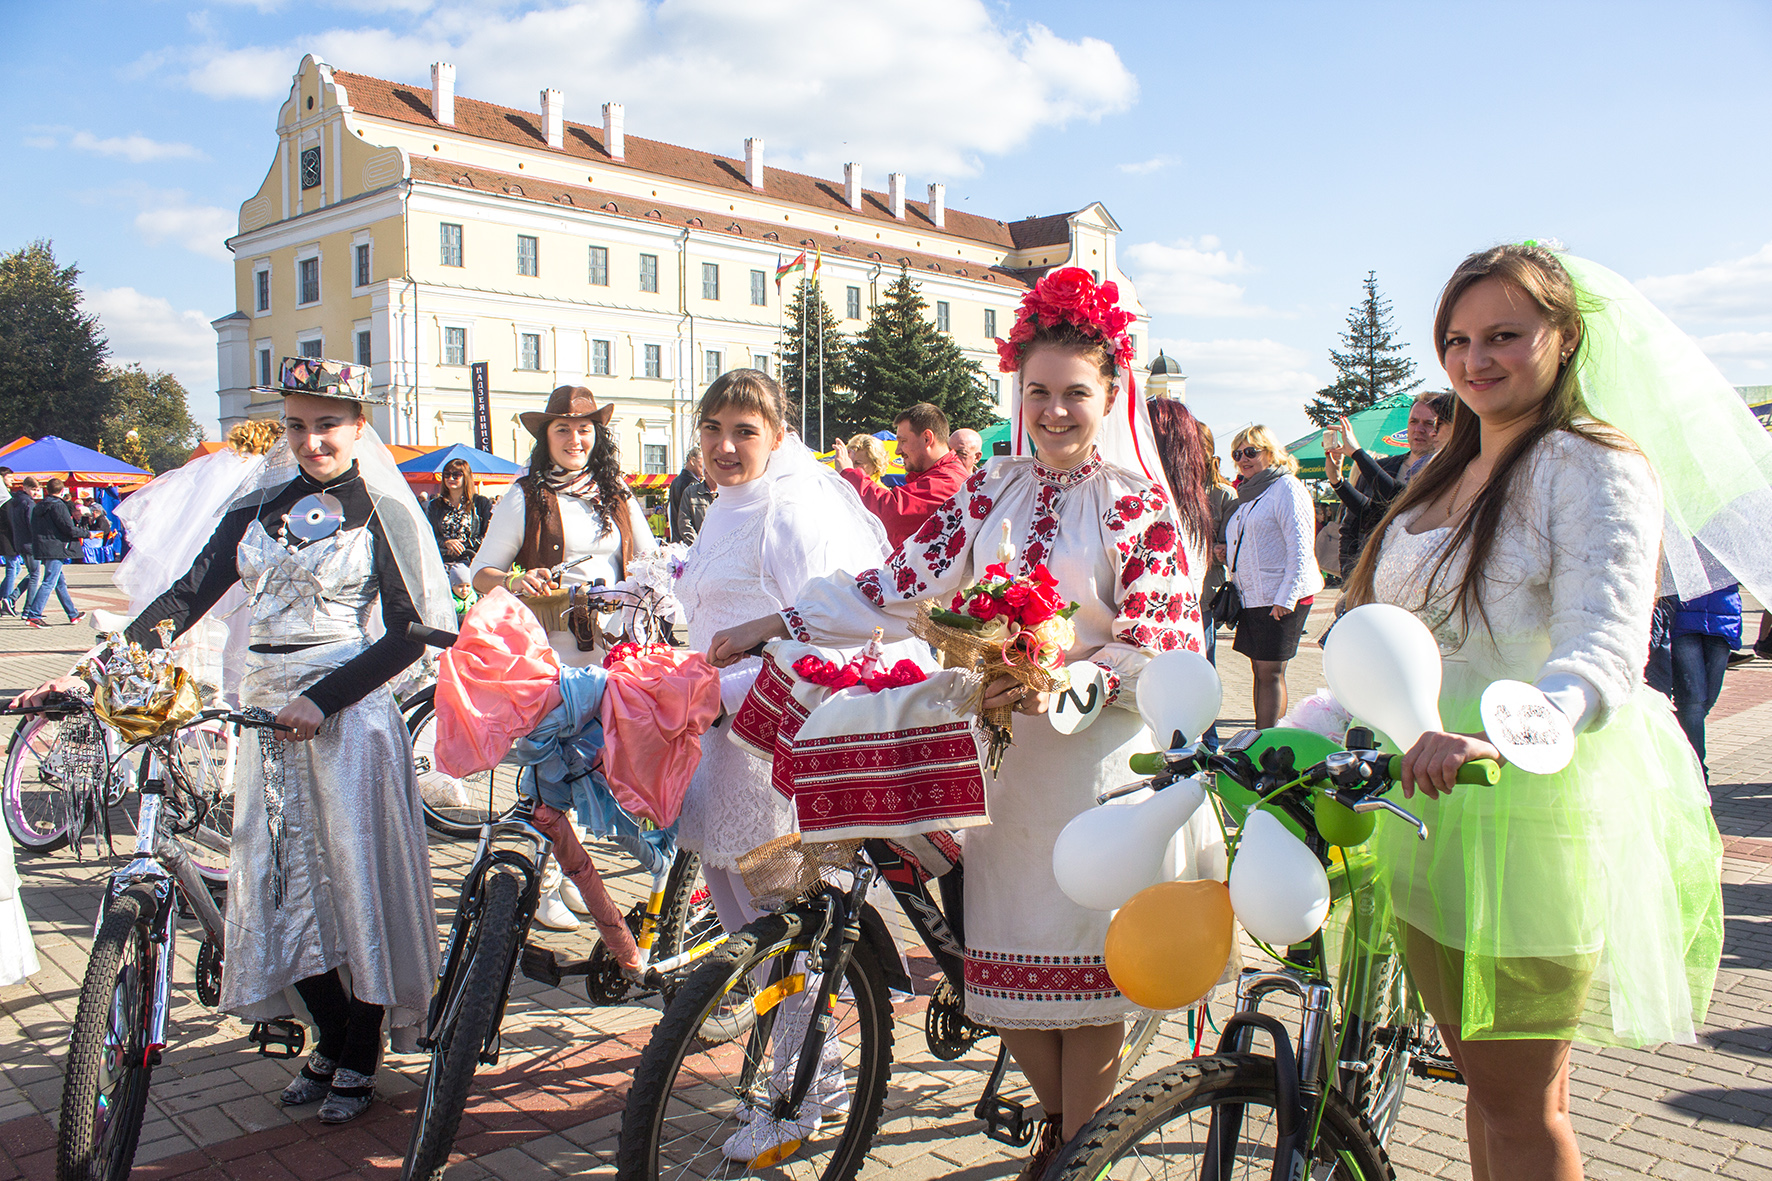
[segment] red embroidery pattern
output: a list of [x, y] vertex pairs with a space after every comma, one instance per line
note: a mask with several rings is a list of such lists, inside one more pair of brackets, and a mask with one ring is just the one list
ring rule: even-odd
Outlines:
[[968, 946], [965, 951], [964, 984], [969, 993], [991, 998], [1027, 1002], [1086, 1002], [1119, 998], [1121, 994], [1113, 985], [1101, 956], [1047, 955], [987, 951]]
[[1042, 482], [1037, 495], [1032, 520], [1022, 548], [1021, 571], [1026, 574], [1051, 557], [1058, 529], [1058, 503], [1062, 489], [1054, 484]]
[[885, 597], [881, 582], [881, 570], [873, 569], [864, 572], [857, 577], [857, 585], [864, 597], [876, 607], [885, 607]]
[[1116, 672], [1102, 665], [1104, 669], [1107, 694], [1105, 704], [1110, 706], [1118, 703], [1121, 687], [1121, 678]]
[[795, 607], [790, 606], [781, 612], [782, 617], [788, 626], [793, 637], [803, 643], [813, 643], [812, 635], [802, 616]]
[[[1121, 558], [1120, 586], [1126, 590], [1115, 621], [1114, 636], [1118, 642], [1159, 652], [1180, 649], [1202, 651], [1199, 604], [1188, 582], [1188, 561], [1168, 499], [1159, 487], [1119, 496], [1104, 520], [1111, 534], [1119, 535], [1115, 544]], [[1177, 626], [1185, 622], [1194, 623], [1192, 630]]]
[[785, 713], [804, 714], [804, 710], [792, 696], [793, 679], [774, 659], [767, 659], [732, 722], [732, 738], [761, 757], [771, 757], [775, 749], [777, 734]]
[[[939, 725], [885, 733], [849, 734], [796, 742], [791, 755], [792, 793], [802, 832], [828, 838], [897, 835], [939, 828], [986, 815], [984, 784], [969, 718]], [[787, 761], [778, 755], [777, 769]]]

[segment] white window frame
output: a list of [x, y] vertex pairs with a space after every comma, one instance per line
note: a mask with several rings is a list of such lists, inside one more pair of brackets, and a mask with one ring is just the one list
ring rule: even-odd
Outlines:
[[862, 318], [862, 311], [861, 288], [857, 286], [848, 286], [845, 293], [846, 309], [845, 319], [859, 320]]
[[[464, 322], [445, 322], [439, 325], [439, 340], [438, 365], [448, 367], [465, 367], [472, 363], [474, 354], [472, 325]], [[451, 362], [448, 358], [448, 332], [453, 329], [463, 332], [463, 356], [461, 362]]]
[[766, 307], [768, 303], [767, 292], [767, 280], [765, 271], [753, 268], [750, 272], [750, 306]]
[[[325, 295], [323, 276], [323, 251], [317, 243], [297, 250], [295, 260], [296, 308], [314, 307], [323, 303]], [[312, 300], [302, 300], [302, 264], [310, 261], [314, 262], [316, 282], [316, 298]]]
[[[637, 351], [635, 370], [635, 377], [654, 380], [671, 380], [673, 376], [670, 366], [671, 350], [663, 341], [641, 341], [634, 344]], [[650, 348], [658, 350], [658, 373], [647, 373], [647, 352]]]
[[[351, 256], [351, 279], [353, 296], [366, 293], [374, 281], [374, 265], [373, 238], [369, 231], [357, 231], [353, 236]], [[364, 282], [358, 283], [358, 255], [360, 250], [367, 252], [367, 274]]]
[[[439, 222], [439, 265], [444, 267], [459, 268], [465, 267], [465, 223], [453, 223]], [[457, 232], [457, 244], [458, 255], [457, 260], [453, 262], [447, 261], [444, 255], [444, 246], [445, 232], [446, 228], [454, 228]]]
[[951, 304], [947, 301], [935, 301], [935, 323], [937, 330], [945, 332], [951, 332]]
[[716, 380], [725, 370], [725, 349], [703, 348], [703, 362], [704, 384], [709, 384]]
[[[587, 262], [588, 268], [588, 285], [609, 287], [609, 251], [608, 246], [589, 245]], [[598, 255], [601, 251], [601, 263], [602, 279], [598, 280]]]
[[[516, 359], [515, 369], [520, 372], [543, 372], [548, 368], [547, 345], [548, 334], [539, 327], [518, 325], [515, 331], [516, 343], [515, 355]], [[535, 366], [528, 366], [523, 363], [523, 337], [533, 337], [536, 343]]]
[[[352, 329], [352, 359], [353, 363], [369, 366], [373, 366], [374, 350], [374, 338], [372, 321], [365, 319], [354, 321]], [[361, 358], [361, 338], [366, 335], [369, 337], [370, 353], [370, 359], [366, 361]]]
[[[253, 298], [255, 316], [268, 316], [272, 314], [275, 305], [273, 283], [273, 269], [271, 260], [267, 258], [254, 261], [253, 278]], [[258, 302], [260, 275], [264, 286], [264, 306], [260, 309]]]
[[[324, 333], [319, 330], [311, 330], [297, 335], [296, 356], [300, 357], [321, 358], [325, 357]], [[313, 345], [313, 351], [308, 351], [309, 345]]]
[[[667, 436], [661, 433], [649, 431], [641, 436], [640, 470], [642, 474], [667, 474], [671, 472], [669, 440]], [[650, 471], [646, 465], [646, 449], [655, 447], [663, 451], [663, 459], [656, 472]]]
[[987, 307], [984, 311], [984, 335], [988, 340], [997, 338], [997, 309]]
[[[718, 262], [702, 262], [701, 267], [701, 298], [706, 301], [712, 301], [716, 302], [720, 300], [720, 270]], [[709, 294], [711, 280], [712, 295]]]
[[273, 387], [277, 375], [276, 369], [277, 359], [275, 354], [273, 341], [269, 338], [255, 341], [254, 354], [254, 372], [255, 384], [263, 388]]
[[770, 355], [767, 353], [752, 353], [752, 367], [767, 376], [770, 374]]
[[[516, 272], [519, 277], [539, 277], [539, 234], [516, 234], [517, 268]], [[523, 271], [523, 245], [525, 241], [533, 243], [534, 247], [532, 261], [534, 270], [529, 271]]]
[[[614, 341], [606, 339], [593, 338], [590, 342], [590, 353], [587, 359], [589, 373], [593, 376], [614, 376]], [[603, 351], [602, 361], [604, 366], [600, 371], [597, 367], [599, 345]]]
[[[641, 252], [639, 256], [636, 275], [640, 291], [648, 293], [659, 293], [659, 255], [655, 253], [649, 253]], [[652, 270], [650, 287], [646, 286], [646, 265], [650, 261]]]

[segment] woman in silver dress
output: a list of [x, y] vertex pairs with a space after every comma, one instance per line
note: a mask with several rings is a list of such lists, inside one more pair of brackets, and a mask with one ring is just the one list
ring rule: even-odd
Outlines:
[[364, 415], [369, 374], [360, 366], [315, 359], [285, 359], [281, 378], [287, 434], [250, 488], [196, 527], [215, 527], [189, 569], [137, 616], [127, 635], [145, 646], [156, 646], [155, 625], [171, 619], [175, 637], [197, 623], [237, 582], [246, 588], [251, 644], [241, 692], [244, 705], [269, 709], [290, 730], [279, 739], [243, 735], [226, 914], [222, 1009], [249, 1022], [285, 1017], [294, 1008], [285, 990], [297, 993], [317, 1029], [316, 1049], [281, 1098], [292, 1107], [322, 1100], [320, 1119], [337, 1124], [356, 1117], [371, 1103], [384, 1028], [415, 1026], [423, 1019], [440, 959], [422, 810], [407, 733], [388, 683], [423, 651], [405, 635], [411, 621], [444, 626], [452, 620], [445, 575], [425, 517]]

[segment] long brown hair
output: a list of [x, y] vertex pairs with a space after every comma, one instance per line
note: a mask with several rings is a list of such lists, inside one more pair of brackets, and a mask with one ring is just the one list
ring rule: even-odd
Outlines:
[[[1539, 406], [1538, 420], [1511, 442], [1497, 460], [1487, 483], [1473, 498], [1423, 586], [1433, 588], [1447, 562], [1461, 551], [1468, 551], [1467, 565], [1451, 605], [1464, 622], [1480, 617], [1489, 626], [1483, 599], [1484, 574], [1506, 508], [1516, 501], [1520, 487], [1529, 474], [1528, 457], [1539, 442], [1557, 431], [1566, 431], [1613, 450], [1636, 450], [1630, 440], [1617, 430], [1592, 418], [1575, 375], [1585, 348], [1581, 299], [1566, 269], [1550, 250], [1536, 246], [1510, 244], [1469, 255], [1456, 269], [1441, 293], [1435, 317], [1435, 349], [1444, 363], [1448, 325], [1458, 300], [1476, 283], [1495, 276], [1523, 290], [1555, 330], [1576, 332], [1577, 341]], [[1374, 575], [1386, 531], [1394, 520], [1448, 492], [1481, 452], [1481, 425], [1475, 413], [1460, 399], [1454, 407], [1451, 438], [1410, 481], [1372, 534], [1348, 580], [1343, 602], [1352, 607], [1374, 601]]]
[[[467, 507], [472, 505], [477, 492], [477, 484], [473, 471], [466, 460], [458, 457], [447, 462], [439, 475], [440, 489], [440, 498], [459, 507]], [[446, 478], [452, 471], [459, 471], [462, 477], [460, 488], [460, 499], [459, 504], [451, 499]]]
[[1166, 398], [1154, 398], [1146, 402], [1160, 460], [1174, 496], [1177, 515], [1191, 538], [1203, 549], [1213, 542], [1214, 526], [1207, 491], [1213, 484], [1215, 462], [1202, 437], [1201, 426], [1183, 403]]

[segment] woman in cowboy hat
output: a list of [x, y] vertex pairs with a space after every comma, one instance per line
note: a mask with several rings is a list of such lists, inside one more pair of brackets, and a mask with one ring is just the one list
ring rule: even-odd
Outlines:
[[[621, 582], [629, 560], [656, 545], [641, 506], [629, 491], [621, 470], [616, 440], [608, 425], [614, 405], [599, 405], [590, 389], [563, 385], [553, 391], [544, 411], [522, 413], [521, 423], [537, 440], [525, 474], [497, 503], [474, 561], [473, 589], [484, 595], [500, 585], [521, 596], [546, 595], [562, 585]], [[552, 861], [535, 921], [555, 930], [571, 930], [579, 926], [572, 909], [585, 913], [578, 891], [568, 884], [562, 898], [562, 876]], [[572, 632], [550, 629], [549, 640], [564, 665], [583, 667], [596, 662], [595, 653], [581, 651]]]

